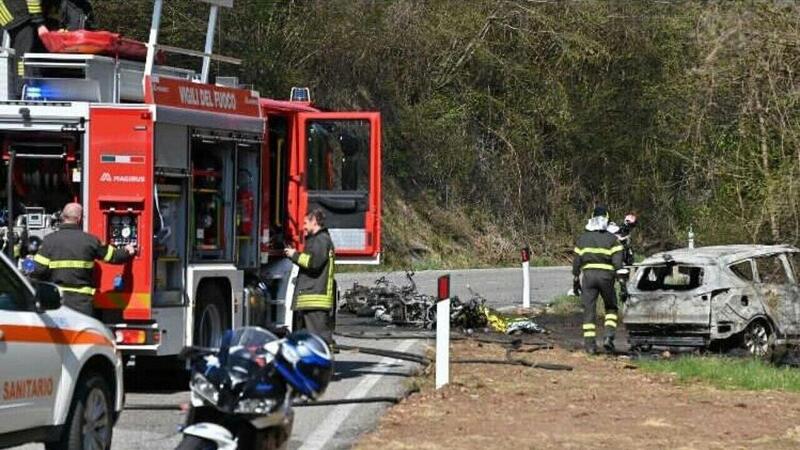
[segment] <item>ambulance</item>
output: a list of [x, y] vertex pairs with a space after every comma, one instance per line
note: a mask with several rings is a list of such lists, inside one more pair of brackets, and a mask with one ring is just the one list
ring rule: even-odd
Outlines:
[[39, 282], [32, 284], [17, 270], [5, 255], [0, 255], [0, 448], [31, 442], [44, 442], [53, 444], [55, 448], [110, 448], [112, 429], [122, 409], [123, 403], [123, 375], [122, 360], [110, 330], [99, 321], [61, 305], [60, 293], [54, 284]]

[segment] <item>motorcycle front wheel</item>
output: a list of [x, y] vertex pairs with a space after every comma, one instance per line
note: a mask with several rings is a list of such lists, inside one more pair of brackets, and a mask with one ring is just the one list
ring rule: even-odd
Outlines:
[[218, 448], [215, 442], [191, 435], [185, 435], [180, 443], [176, 448], [176, 450], [217, 450]]
[[284, 450], [287, 448], [289, 437], [288, 431], [282, 427], [272, 427], [267, 429], [259, 430], [251, 429], [247, 432], [239, 435], [239, 448], [244, 448], [256, 450]]

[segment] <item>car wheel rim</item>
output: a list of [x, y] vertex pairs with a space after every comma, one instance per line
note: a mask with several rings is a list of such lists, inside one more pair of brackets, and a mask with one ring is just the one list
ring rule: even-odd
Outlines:
[[91, 390], [87, 397], [83, 417], [83, 450], [105, 450], [109, 446], [111, 431], [111, 424], [106, 396], [102, 390], [96, 388]]
[[222, 323], [219, 309], [213, 304], [208, 304], [202, 311], [198, 327], [199, 331], [199, 344], [203, 346], [214, 347], [218, 345], [221, 340], [222, 330]]
[[745, 346], [749, 353], [755, 356], [762, 356], [766, 354], [768, 349], [768, 333], [765, 327], [761, 324], [755, 324], [750, 326], [745, 336]]

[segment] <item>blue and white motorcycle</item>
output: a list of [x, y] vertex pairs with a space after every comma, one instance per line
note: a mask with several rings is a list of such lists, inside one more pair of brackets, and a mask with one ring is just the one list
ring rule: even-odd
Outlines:
[[218, 450], [249, 449], [276, 449], [285, 448], [292, 430], [293, 420], [292, 401], [297, 398], [315, 399], [325, 391], [332, 375], [333, 365], [329, 348], [320, 337], [306, 332], [298, 332], [281, 339], [265, 329], [257, 327], [246, 327], [226, 332], [219, 350], [192, 347], [185, 349], [184, 354], [191, 362], [191, 376], [190, 380], [191, 402], [179, 450], [213, 449]]

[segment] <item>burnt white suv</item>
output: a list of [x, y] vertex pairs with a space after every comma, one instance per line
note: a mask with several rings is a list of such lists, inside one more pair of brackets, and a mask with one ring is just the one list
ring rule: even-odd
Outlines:
[[776, 245], [728, 245], [675, 250], [656, 254], [636, 265], [636, 274], [628, 284], [629, 298], [624, 307], [624, 320], [631, 349], [646, 349], [651, 346], [706, 347], [717, 344], [742, 347], [753, 355], [763, 356], [788, 344], [800, 344], [800, 250], [792, 246]]
[[30, 283], [18, 272], [4, 255], [0, 254], [0, 448], [31, 442], [44, 442], [47, 449], [109, 449], [111, 444], [112, 429], [121, 410], [123, 401], [122, 364], [110, 331], [99, 321], [61, 305], [61, 296], [56, 286], [48, 283]]

